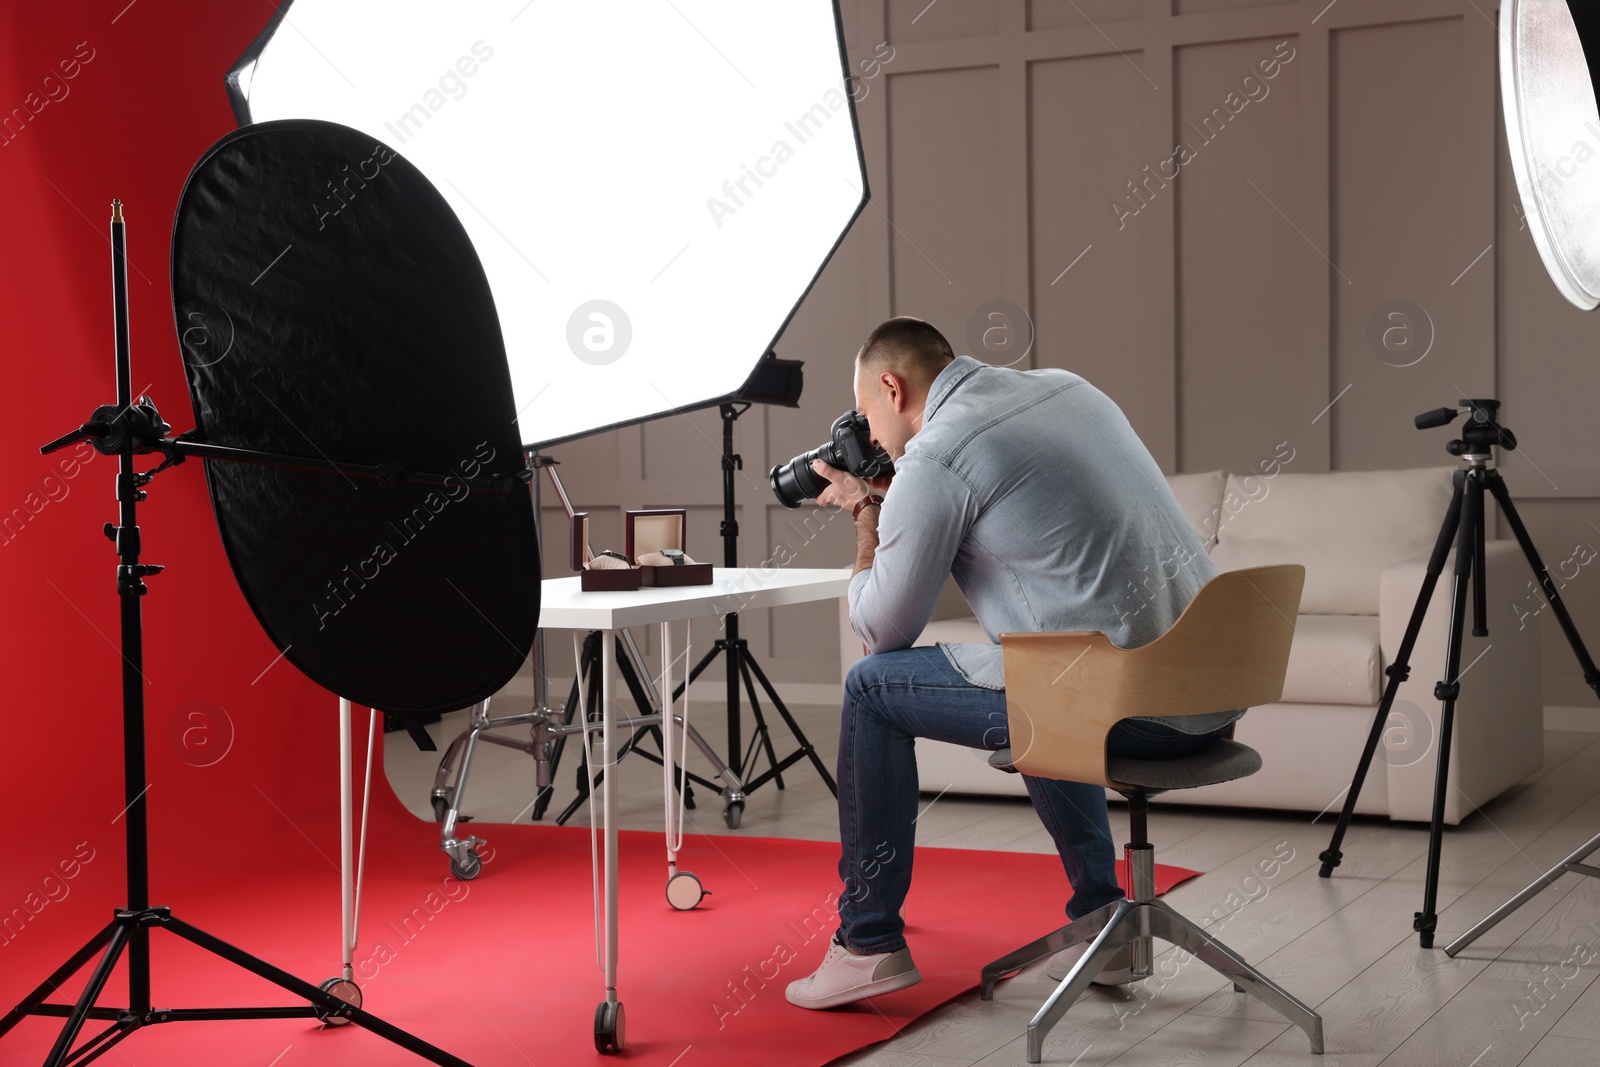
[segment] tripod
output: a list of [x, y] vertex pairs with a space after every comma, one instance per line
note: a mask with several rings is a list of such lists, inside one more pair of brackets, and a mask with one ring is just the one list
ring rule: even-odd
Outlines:
[[[1421, 947], [1431, 948], [1437, 923], [1437, 890], [1455, 704], [1461, 688], [1459, 673], [1468, 588], [1473, 594], [1473, 636], [1487, 636], [1484, 575], [1485, 523], [1484, 491], [1488, 490], [1497, 501], [1583, 670], [1584, 682], [1600, 694], [1600, 672], [1590, 657], [1550, 575], [1519, 516], [1498, 470], [1489, 466], [1496, 445], [1510, 451], [1518, 446], [1514, 435], [1494, 421], [1499, 402], [1493, 399], [1462, 399], [1459, 408], [1441, 408], [1415, 416], [1418, 430], [1446, 425], [1463, 412], [1469, 414], [1460, 438], [1449, 441], [1445, 449], [1466, 465], [1454, 473], [1450, 503], [1426, 569], [1426, 574], [1394, 662], [1386, 670], [1388, 681], [1328, 849], [1320, 854], [1320, 877], [1327, 878], [1343, 859], [1340, 847], [1400, 685], [1409, 677], [1411, 653], [1453, 539], [1456, 549], [1444, 679], [1435, 684], [1434, 696], [1443, 702], [1423, 905], [1414, 915], [1413, 928], [1419, 933]], [[1463, 944], [1459, 940], [1446, 950], [1451, 955]], [[1536, 883], [1528, 895], [1549, 882]], [[1600, 847], [1599, 837], [1588, 848]], [[1478, 928], [1465, 941], [1483, 931]]]
[[[832, 794], [838, 796], [835, 781], [750, 651], [746, 640], [740, 636], [738, 612], [731, 612], [722, 617], [726, 635], [717, 639], [674, 693], [674, 700], [719, 657], [726, 657], [725, 674], [727, 699], [728, 763], [733, 773], [742, 775], [760, 745], [770, 765], [768, 770], [743, 785], [746, 796], [771, 780], [783, 790], [782, 771], [804, 758], [808, 758]], [[749, 401], [720, 404], [722, 423], [723, 519], [720, 530], [724, 543], [724, 567], [737, 567], [738, 524], [735, 517], [735, 472], [742, 469], [742, 457], [734, 452], [733, 431], [735, 420], [753, 405]], [[756, 691], [756, 680], [800, 746], [781, 761], [777, 758]], [[748, 750], [741, 756], [741, 680], [756, 723]]]
[[[329, 1023], [353, 1022], [399, 1046], [446, 1067], [471, 1067], [460, 1059], [358, 1008], [359, 994], [353, 983], [331, 980], [321, 989], [176, 918], [169, 908], [149, 904], [149, 864], [141, 598], [149, 590], [142, 579], [162, 572], [162, 566], [140, 563], [140, 538], [135, 511], [156, 471], [183, 461], [186, 454], [219, 454], [209, 446], [163, 440], [169, 428], [146, 397], [132, 398], [124, 221], [120, 201], [113, 201], [112, 232], [117, 406], [98, 408], [91, 422], [42, 448], [47, 453], [88, 437], [96, 439], [96, 451], [120, 456], [116, 492], [120, 523], [105, 530], [116, 545], [122, 667], [127, 906], [116, 910], [112, 919], [0, 1021], [0, 1037], [30, 1015], [66, 1020], [45, 1062], [45, 1067], [91, 1063], [141, 1027], [166, 1022], [315, 1018]], [[282, 1007], [155, 1008], [152, 999], [149, 934], [163, 929], [292, 993], [308, 1004]], [[122, 957], [127, 956], [128, 1005], [123, 1009], [97, 1006], [105, 986]], [[75, 1004], [49, 1003], [46, 999], [99, 954], [99, 959]], [[159, 448], [168, 458], [158, 467], [143, 473], [134, 471], [134, 455]], [[90, 1018], [112, 1024], [74, 1049], [79, 1033]]]

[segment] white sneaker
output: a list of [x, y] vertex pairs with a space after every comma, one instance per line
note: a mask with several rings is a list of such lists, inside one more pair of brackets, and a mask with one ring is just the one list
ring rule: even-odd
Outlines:
[[825, 958], [813, 974], [790, 983], [786, 991], [788, 1002], [807, 1009], [825, 1009], [905, 988], [920, 982], [921, 978], [906, 947], [892, 953], [857, 956], [835, 941], [831, 941]]
[[[1111, 959], [1105, 967], [1091, 980], [1091, 984], [1106, 987], [1127, 985], [1143, 979], [1134, 975], [1131, 969], [1131, 956], [1129, 946], [1125, 945]], [[1057, 982], [1063, 981], [1087, 950], [1090, 942], [1084, 942], [1059, 951], [1049, 958], [1046, 968], [1047, 976]]]

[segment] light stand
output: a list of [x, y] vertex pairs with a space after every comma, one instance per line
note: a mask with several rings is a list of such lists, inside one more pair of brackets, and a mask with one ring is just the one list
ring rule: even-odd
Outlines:
[[[740, 636], [738, 612], [731, 612], [723, 616], [725, 635], [717, 639], [673, 695], [675, 700], [717, 657], [725, 657], [728, 736], [728, 763], [733, 772], [741, 775], [760, 745], [767, 755], [770, 768], [744, 785], [746, 796], [772, 779], [780, 790], [784, 787], [781, 772], [802, 758], [808, 758], [832, 794], [838, 796], [835, 781], [749, 650], [748, 642]], [[742, 457], [734, 452], [733, 427], [738, 417], [752, 406], [751, 400], [720, 404], [722, 421], [723, 521], [721, 525], [726, 568], [737, 567], [738, 524], [735, 517], [735, 471], [742, 469]], [[781, 760], [777, 759], [756, 691], [756, 679], [801, 747]], [[741, 738], [740, 685], [742, 680], [756, 723], [749, 747], [741, 759], [740, 745]]]
[[[1437, 919], [1437, 890], [1455, 703], [1461, 688], [1459, 673], [1468, 588], [1473, 589], [1473, 636], [1487, 636], [1484, 573], [1485, 514], [1484, 495], [1486, 488], [1498, 503], [1563, 630], [1582, 669], [1585, 682], [1600, 694], [1600, 671], [1590, 657], [1552, 579], [1517, 512], [1498, 470], [1489, 466], [1496, 445], [1511, 451], [1517, 447], [1515, 436], [1494, 421], [1499, 402], [1492, 399], [1462, 399], [1459, 408], [1440, 408], [1415, 417], [1418, 430], [1446, 425], [1464, 410], [1469, 414], [1461, 438], [1447, 442], [1447, 451], [1463, 460], [1465, 468], [1454, 473], [1451, 500], [1394, 663], [1385, 670], [1389, 679], [1328, 849], [1321, 853], [1320, 877], [1327, 878], [1342, 860], [1341, 845], [1399, 687], [1409, 676], [1410, 657], [1453, 539], [1457, 542], [1444, 679], [1435, 684], [1434, 696], [1443, 702], [1423, 905], [1412, 921], [1423, 948], [1432, 948]], [[1451, 956], [1501, 917], [1499, 912], [1446, 949]], [[1563, 864], [1571, 864], [1600, 845], [1598, 837]], [[1549, 881], [1541, 880], [1523, 892], [1529, 897]], [[1521, 904], [1519, 899], [1501, 909], [1505, 914]]]
[[[308, 1018], [349, 1021], [437, 1064], [464, 1067], [471, 1065], [346, 1001], [176, 918], [168, 907], [150, 905], [141, 598], [148, 592], [143, 580], [164, 568], [141, 563], [137, 506], [155, 473], [192, 455], [319, 469], [379, 477], [379, 468], [310, 461], [164, 438], [168, 428], [147, 398], [132, 398], [124, 221], [119, 200], [113, 200], [112, 231], [117, 406], [99, 408], [87, 424], [42, 448], [47, 453], [78, 440], [95, 439], [97, 451], [120, 456], [117, 480], [118, 524], [106, 524], [106, 535], [116, 543], [121, 634], [127, 906], [0, 1021], [2, 1036], [28, 1015], [66, 1019], [44, 1067], [90, 1063], [142, 1026], [171, 1022]], [[150, 929], [165, 930], [308, 1001], [303, 1007], [155, 1008], [152, 1001], [149, 943]], [[124, 1009], [98, 1006], [105, 986], [122, 956], [127, 955], [128, 1003]], [[75, 1004], [50, 1003], [45, 1000], [99, 954], [99, 959]], [[160, 466], [142, 474], [133, 468], [134, 454], [159, 451], [167, 458]], [[73, 1046], [86, 1020], [104, 1020], [112, 1024], [74, 1050]], [[383, 468], [382, 476], [423, 482], [435, 477]]]

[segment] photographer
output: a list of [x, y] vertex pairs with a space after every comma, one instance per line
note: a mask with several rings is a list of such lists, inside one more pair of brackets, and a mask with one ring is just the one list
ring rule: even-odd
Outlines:
[[[851, 624], [870, 654], [853, 666], [845, 682], [838, 765], [842, 892], [839, 929], [816, 973], [789, 984], [787, 998], [803, 1008], [826, 1008], [903, 988], [921, 981], [906, 944], [900, 910], [911, 880], [918, 784], [913, 739], [919, 736], [991, 751], [1008, 745], [1000, 632], [1099, 630], [1122, 648], [1147, 644], [1168, 629], [1215, 570], [1155, 462], [1115, 403], [1083, 379], [1063, 370], [1022, 371], [992, 367], [968, 356], [955, 358], [945, 337], [925, 321], [901, 316], [876, 327], [855, 358], [854, 394], [873, 441], [895, 462], [891, 476], [869, 483], [817, 460], [811, 468], [828, 483], [816, 497], [821, 504], [852, 509], [858, 548], [849, 597]], [[1073, 890], [1065, 912], [1074, 919], [1121, 897], [1103, 787], [1024, 776], [1033, 805], [1055, 842]], [[1243, 711], [1171, 719], [1135, 718], [1118, 723], [1107, 744], [1110, 755], [1144, 759], [1182, 756], [1212, 743]], [[946, 575], [954, 577], [991, 643], [911, 648], [931, 617]], [[1126, 958], [1115, 959], [1096, 979], [1105, 985], [1131, 980]], [[1085, 950], [1080, 945], [1051, 958], [1050, 973], [1060, 977]]]

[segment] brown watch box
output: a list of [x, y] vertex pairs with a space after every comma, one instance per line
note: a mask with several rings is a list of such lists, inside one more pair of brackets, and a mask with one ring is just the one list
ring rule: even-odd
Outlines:
[[600, 591], [632, 591], [641, 588], [641, 569], [633, 566], [613, 569], [590, 569], [585, 566], [584, 556], [589, 540], [589, 522], [587, 513], [579, 512], [572, 516], [569, 565], [580, 574], [580, 587], [583, 592]]
[[[666, 549], [685, 550], [687, 511], [683, 509], [658, 509], [626, 512], [626, 555], [636, 562], [641, 556]], [[643, 587], [683, 586], [711, 584], [713, 566], [710, 562], [639, 566]]]

